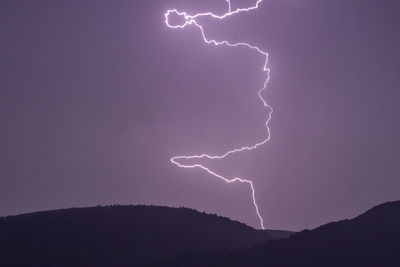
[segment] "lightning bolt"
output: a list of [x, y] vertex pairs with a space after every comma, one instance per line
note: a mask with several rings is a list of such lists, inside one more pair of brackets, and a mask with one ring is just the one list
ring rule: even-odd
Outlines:
[[[213, 176], [222, 180], [227, 183], [231, 183], [238, 182], [250, 184], [252, 200], [257, 215], [260, 221], [261, 228], [264, 229], [264, 221], [259, 211], [255, 195], [255, 189], [252, 181], [247, 179], [237, 178], [229, 179], [200, 164], [191, 164], [193, 165], [182, 164], [178, 162], [179, 160], [206, 159], [222, 159], [239, 152], [253, 150], [267, 143], [270, 139], [270, 130], [268, 125], [273, 111], [272, 107], [267, 104], [266, 100], [262, 97], [262, 93], [266, 90], [270, 75], [269, 76], [270, 71], [267, 67], [268, 59], [268, 53], [264, 52], [258, 47], [245, 42], [232, 43], [225, 40], [219, 41], [207, 38], [203, 26], [195, 19], [202, 17], [210, 17], [221, 20], [233, 15], [257, 9], [263, 0], [258, 0], [254, 5], [247, 8], [238, 8], [232, 11], [231, 0], [225, 0], [228, 5], [228, 11], [222, 15], [217, 15], [211, 12], [201, 13], [190, 15], [185, 12], [180, 12], [175, 9], [168, 10], [165, 14], [165, 23], [169, 28], [178, 29], [182, 29], [189, 25], [193, 25], [199, 29], [203, 39], [206, 44], [212, 44], [216, 46], [225, 45], [223, 46], [234, 47], [244, 46], [258, 53], [265, 58], [265, 62], [263, 66], [263, 71], [267, 73], [267, 77], [262, 88], [258, 92], [258, 96], [263, 106], [267, 108], [268, 114], [265, 124], [266, 128], [266, 137], [256, 144], [232, 149], [221, 155], [210, 155], [206, 154], [187, 156], [175, 156], [170, 159], [171, 162], [181, 168], [200, 168]], [[184, 18], [185, 20], [183, 24], [172, 25], [169, 20], [170, 14], [173, 14]]]

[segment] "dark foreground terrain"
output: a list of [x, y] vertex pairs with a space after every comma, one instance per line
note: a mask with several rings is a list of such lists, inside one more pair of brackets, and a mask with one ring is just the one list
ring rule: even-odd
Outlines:
[[114, 206], [110, 207], [80, 208], [34, 213], [0, 218], [0, 266], [140, 266], [147, 265], [158, 259], [172, 256], [185, 251], [211, 249], [236, 249], [262, 243], [275, 238], [286, 237], [292, 233], [283, 231], [259, 231], [238, 222], [214, 215], [210, 215], [185, 208], [173, 208], [150, 206]]
[[250, 248], [231, 251], [223, 250], [188, 252], [171, 259], [159, 262], [158, 266], [378, 266], [400, 266], [400, 201], [383, 204], [373, 208], [361, 215], [351, 220], [345, 220], [328, 224], [312, 230], [293, 234], [290, 238], [270, 241]]
[[214, 215], [210, 215], [185, 208], [174, 208], [147, 206], [120, 206], [70, 209], [36, 213], [0, 218], [0, 266], [185, 266], [400, 266], [400, 201], [382, 204], [353, 219], [330, 223], [312, 230], [308, 230], [293, 234], [285, 231], [259, 231], [238, 222]]

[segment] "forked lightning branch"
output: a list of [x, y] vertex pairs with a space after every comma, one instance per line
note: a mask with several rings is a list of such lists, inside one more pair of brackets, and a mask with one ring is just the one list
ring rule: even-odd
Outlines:
[[[258, 90], [258, 96], [263, 106], [267, 108], [269, 112], [265, 122], [266, 130], [266, 135], [264, 139], [255, 144], [232, 149], [221, 155], [210, 155], [206, 154], [185, 156], [187, 155], [173, 157], [170, 159], [172, 163], [182, 168], [198, 168], [203, 170], [215, 177], [220, 179], [227, 183], [241, 182], [249, 184], [252, 193], [251, 196], [256, 213], [260, 221], [261, 228], [264, 229], [264, 222], [259, 210], [256, 199], [254, 186], [252, 180], [237, 177], [230, 179], [219, 174], [207, 167], [201, 164], [184, 164], [177, 162], [180, 160], [205, 159], [222, 159], [228, 157], [229, 155], [243, 151], [248, 151], [253, 150], [267, 143], [270, 139], [270, 130], [268, 125], [273, 111], [271, 107], [267, 103], [261, 94], [266, 90], [269, 79], [269, 69], [267, 68], [268, 58], [268, 53], [264, 52], [258, 47], [245, 42], [232, 43], [226, 40], [220, 40], [208, 39], [203, 26], [197, 20], [198, 18], [205, 17], [210, 17], [215, 19], [222, 20], [230, 16], [244, 12], [248, 12], [257, 9], [263, 0], [258, 0], [253, 6], [246, 8], [239, 8], [232, 10], [231, 0], [226, 0], [228, 7], [228, 11], [222, 15], [218, 15], [211, 12], [201, 13], [190, 15], [185, 12], [182, 12], [175, 9], [168, 10], [165, 14], [165, 23], [169, 28], [178, 29], [182, 29], [188, 26], [193, 26], [198, 28], [205, 43], [219, 46], [221, 45], [229, 47], [246, 47], [259, 54], [266, 60], [262, 67], [264, 72], [266, 72], [266, 79], [262, 88]], [[182, 23], [173, 25], [170, 22], [170, 15], [178, 16], [184, 19]]]

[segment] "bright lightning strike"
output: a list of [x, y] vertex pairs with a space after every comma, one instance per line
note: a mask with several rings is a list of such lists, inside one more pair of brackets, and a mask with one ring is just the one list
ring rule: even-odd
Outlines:
[[[222, 15], [217, 15], [211, 12], [201, 13], [190, 15], [185, 12], [180, 12], [175, 9], [168, 10], [165, 14], [165, 23], [169, 28], [178, 29], [182, 29], [189, 25], [193, 25], [199, 29], [205, 43], [209, 44], [213, 44], [217, 46], [222, 45], [233, 47], [244, 46], [258, 53], [265, 58], [265, 62], [263, 66], [263, 71], [267, 73], [267, 77], [262, 88], [258, 92], [258, 96], [262, 103], [269, 111], [265, 124], [266, 128], [266, 138], [255, 144], [233, 149], [221, 155], [210, 155], [206, 154], [187, 156], [176, 156], [171, 158], [170, 161], [174, 164], [182, 168], [199, 168], [204, 170], [215, 177], [221, 179], [227, 183], [240, 182], [249, 184], [252, 192], [252, 200], [258, 217], [260, 221], [261, 228], [264, 229], [264, 222], [259, 210], [256, 200], [255, 193], [255, 189], [252, 181], [247, 179], [237, 178], [229, 179], [200, 164], [196, 164], [188, 165], [179, 163], [178, 160], [205, 159], [222, 159], [234, 153], [253, 150], [267, 143], [270, 139], [270, 130], [268, 124], [271, 118], [273, 110], [262, 96], [262, 94], [266, 89], [270, 77], [269, 74], [270, 70], [267, 68], [268, 58], [268, 54], [257, 47], [245, 42], [232, 43], [225, 40], [219, 41], [207, 38], [203, 26], [195, 19], [202, 17], [210, 17], [221, 20], [232, 15], [257, 9], [263, 0], [258, 0], [253, 6], [246, 8], [238, 8], [232, 11], [231, 0], [225, 0], [228, 5], [228, 12]], [[185, 19], [182, 24], [172, 25], [169, 21], [169, 17], [171, 14], [179, 16]]]

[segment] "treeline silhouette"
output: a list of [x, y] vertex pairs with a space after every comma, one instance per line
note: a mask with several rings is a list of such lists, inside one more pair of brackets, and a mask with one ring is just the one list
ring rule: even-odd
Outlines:
[[287, 239], [273, 240], [261, 245], [232, 251], [228, 250], [207, 250], [187, 252], [168, 260], [159, 261], [155, 266], [361, 266], [400, 266], [400, 201], [382, 204], [351, 220], [345, 220], [328, 224], [312, 230], [308, 230], [294, 234]]
[[227, 266], [400, 266], [400, 200], [380, 205], [353, 219], [330, 223], [312, 230], [307, 230], [297, 233], [282, 231], [261, 231], [223, 217], [202, 213], [186, 208], [172, 208], [152, 206], [119, 206], [69, 209], [34, 213], [0, 218], [0, 266]]
[[115, 206], [106, 207], [78, 208], [41, 212], [0, 218], [0, 266], [142, 266], [150, 264], [157, 259], [170, 257], [184, 251], [203, 249], [235, 249], [265, 242], [273, 238], [288, 236], [291, 232], [279, 231], [262, 231], [256, 230], [246, 225], [220, 216], [207, 214], [185, 208], [173, 208], [153, 206]]

